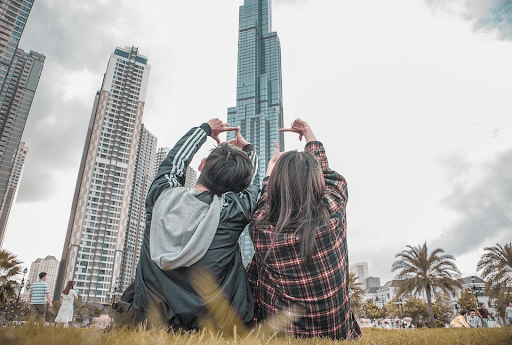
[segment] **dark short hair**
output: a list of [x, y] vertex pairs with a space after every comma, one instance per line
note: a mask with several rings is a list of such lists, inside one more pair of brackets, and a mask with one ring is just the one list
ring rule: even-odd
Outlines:
[[250, 159], [246, 153], [227, 143], [223, 143], [212, 150], [207, 158], [197, 182], [207, 188], [213, 193], [220, 196], [222, 194], [230, 191], [237, 193], [241, 192], [247, 188], [251, 183], [254, 172], [254, 168]]
[[476, 312], [475, 311], [474, 309], [470, 309], [470, 313], [472, 312]]
[[39, 279], [45, 278], [44, 277], [48, 274], [46, 272], [42, 272], [40, 273], [39, 274]]
[[466, 315], [467, 314], [466, 310], [462, 309], [460, 312], [461, 315]]

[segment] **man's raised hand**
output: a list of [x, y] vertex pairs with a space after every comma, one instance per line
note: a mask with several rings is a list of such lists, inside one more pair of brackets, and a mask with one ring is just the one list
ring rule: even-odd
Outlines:
[[292, 123], [291, 128], [288, 128], [278, 129], [278, 131], [283, 132], [291, 132], [298, 133], [299, 135], [299, 140], [301, 141], [303, 136], [305, 137], [307, 142], [313, 141], [317, 141], [313, 133], [309, 124], [299, 118]]
[[236, 128], [238, 129], [235, 129], [236, 133], [236, 138], [229, 140], [228, 143], [232, 145], [241, 149], [243, 149], [246, 145], [251, 144], [241, 135], [240, 128]]
[[212, 119], [207, 122], [211, 129], [211, 133], [210, 135], [217, 143], [220, 146], [221, 142], [219, 138], [219, 134], [223, 132], [236, 130], [240, 128], [238, 127], [229, 127], [229, 125], [228, 124], [223, 122], [217, 118], [213, 118], [215, 119]]

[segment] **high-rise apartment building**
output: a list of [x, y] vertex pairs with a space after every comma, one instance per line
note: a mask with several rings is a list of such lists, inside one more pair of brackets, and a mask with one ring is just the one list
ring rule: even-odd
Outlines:
[[[260, 159], [259, 170], [260, 181], [265, 175], [266, 167], [273, 153], [273, 143], [278, 142], [281, 151], [284, 151], [284, 141], [283, 134], [278, 132], [278, 128], [283, 128], [283, 110], [281, 64], [281, 51], [279, 39], [276, 33], [271, 31], [271, 0], [244, 0], [244, 5], [239, 8], [239, 16], [238, 55], [237, 78], [237, 97], [236, 106], [228, 109], [228, 123], [232, 126], [240, 126], [242, 135], [253, 145]], [[243, 261], [247, 264], [254, 252], [248, 233], [245, 230], [240, 239]], [[234, 138], [234, 133], [228, 133], [226, 138], [230, 139]]]
[[361, 289], [366, 289], [366, 280], [369, 276], [368, 265], [366, 262], [359, 262], [361, 263], [357, 263], [350, 265], [349, 269], [350, 273], [352, 273], [357, 277], [357, 281], [361, 284]]
[[[42, 72], [45, 56], [33, 51], [27, 53], [18, 48], [15, 53], [0, 92], [0, 213], [6, 217], [6, 222], [9, 215], [12, 200], [9, 200], [10, 181], [13, 179], [13, 169], [17, 160], [16, 156], [19, 151], [21, 139], [40, 77]], [[1, 240], [4, 237], [5, 227], [3, 227], [0, 234]]]
[[19, 44], [20, 39], [31, 11], [34, 0], [0, 0], [0, 85], [0, 93], [3, 88], [4, 81], [6, 80], [12, 62]]
[[145, 226], [145, 198], [154, 179], [156, 162], [156, 158], [157, 138], [142, 125], [137, 151], [135, 171], [132, 184], [128, 215], [128, 220], [124, 242], [124, 247], [121, 265], [121, 271], [119, 284], [114, 284], [114, 289], [118, 289], [123, 292], [135, 278], [135, 270], [138, 264]]
[[28, 302], [29, 297], [28, 290], [32, 284], [33, 284], [39, 280], [39, 273], [46, 272], [47, 274], [46, 282], [49, 284], [50, 292], [50, 296], [53, 296], [57, 294], [60, 296], [62, 289], [58, 291], [55, 291], [57, 277], [59, 266], [59, 261], [53, 256], [48, 256], [43, 259], [39, 258], [37, 259], [31, 264], [28, 277], [25, 285], [28, 289], [25, 289], [25, 293], [23, 295], [23, 300], [26, 300]]
[[[194, 187], [197, 181], [197, 173], [192, 167], [188, 166], [186, 171], [185, 180], [185, 187], [189, 188], [189, 189]], [[167, 155], [170, 150], [170, 148], [166, 147], [162, 147], [158, 149], [157, 154], [156, 164], [155, 171], [155, 176], [157, 175], [158, 169], [160, 165]]]
[[[126, 232], [129, 222], [129, 215], [136, 165], [139, 143], [141, 137], [142, 119], [150, 70], [146, 57], [141, 55], [135, 47], [118, 48], [110, 57], [101, 88], [96, 95], [91, 116], [75, 191], [57, 282], [57, 291], [69, 280], [73, 280], [78, 293], [88, 302], [108, 303], [110, 294], [120, 278]], [[56, 291], [55, 298], [60, 298]]]
[[21, 179], [26, 159], [29, 149], [25, 144], [26, 143], [21, 142], [18, 149], [8, 183], [7, 190], [4, 197], [3, 202], [0, 206], [0, 248], [2, 247], [11, 208], [17, 194], [19, 183]]
[[33, 0], [0, 0], [0, 212], [2, 219], [0, 229], [0, 246], [2, 245], [14, 193], [17, 188], [12, 189], [12, 180], [19, 180], [19, 176], [13, 171], [16, 162], [21, 161], [16, 158], [23, 132], [42, 70], [45, 57], [41, 54], [31, 51], [27, 53], [17, 47], [32, 8]]

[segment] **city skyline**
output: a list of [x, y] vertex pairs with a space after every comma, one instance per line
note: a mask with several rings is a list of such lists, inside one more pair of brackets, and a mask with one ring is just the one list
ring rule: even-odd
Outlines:
[[[440, 247], [457, 258], [456, 263], [465, 277], [476, 273], [476, 263], [486, 247], [510, 241], [511, 220], [507, 210], [511, 196], [506, 191], [512, 158], [512, 126], [508, 101], [512, 80], [508, 61], [512, 53], [506, 24], [494, 27], [509, 10], [496, 11], [497, 1], [489, 1], [479, 7], [468, 2], [415, 0], [407, 2], [310, 0], [274, 0], [272, 7], [272, 30], [279, 33], [282, 52], [282, 75], [285, 127], [298, 117], [306, 119], [325, 146], [330, 166], [347, 178], [349, 193], [347, 210], [349, 263], [367, 261], [370, 271], [386, 282], [394, 276], [390, 268], [395, 256], [409, 245], [416, 246], [425, 242], [433, 249]], [[153, 73], [145, 109], [145, 124], [159, 140], [159, 146], [171, 147], [187, 129], [216, 116], [227, 121], [226, 108], [236, 101], [237, 30], [241, 0], [228, 0], [219, 4], [206, 1], [160, 3], [150, 0], [143, 4], [135, 1], [112, 2], [90, 1], [87, 5], [56, 0], [51, 2], [36, 1], [19, 45], [46, 54], [45, 66], [23, 138], [30, 150], [17, 200], [12, 209], [5, 245], [26, 264], [49, 254], [59, 257], [66, 231], [75, 183], [95, 92], [103, 77], [105, 61], [115, 46], [137, 46], [151, 58]], [[302, 149], [304, 143], [288, 132], [285, 136], [286, 149]], [[214, 143], [209, 139], [197, 157], [205, 156]], [[442, 3], [459, 4], [460, 8], [443, 8]]]

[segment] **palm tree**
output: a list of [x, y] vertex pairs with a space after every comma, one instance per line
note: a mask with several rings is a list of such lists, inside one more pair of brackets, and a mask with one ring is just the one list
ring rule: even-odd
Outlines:
[[21, 262], [16, 259], [16, 255], [4, 250], [0, 250], [0, 303], [5, 304], [9, 298], [15, 295], [15, 289], [14, 279], [21, 271]]
[[364, 290], [361, 287], [362, 284], [357, 281], [358, 277], [353, 273], [349, 273], [349, 293], [351, 308], [353, 312], [357, 315], [359, 315], [359, 313], [362, 307], [362, 299], [364, 294]]
[[434, 328], [434, 318], [431, 295], [436, 289], [440, 290], [447, 295], [452, 294], [463, 287], [456, 279], [460, 277], [460, 272], [454, 262], [455, 258], [451, 255], [445, 254], [443, 249], [439, 248], [435, 250], [429, 255], [426, 243], [415, 248], [408, 245], [409, 250], [405, 250], [395, 256], [398, 260], [393, 263], [392, 267], [392, 271], [401, 270], [395, 279], [400, 280], [399, 297], [408, 293], [412, 295], [416, 295], [425, 290], [431, 327]]
[[487, 281], [485, 287], [490, 296], [497, 298], [506, 293], [512, 293], [512, 245], [509, 243], [502, 247], [499, 243], [494, 247], [487, 247], [483, 250], [487, 251], [480, 259], [477, 265], [477, 269], [478, 271], [482, 270], [482, 278]]

